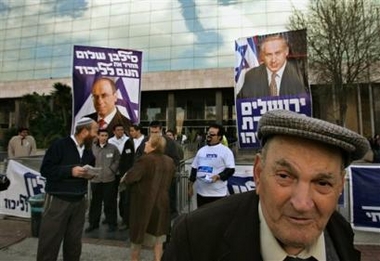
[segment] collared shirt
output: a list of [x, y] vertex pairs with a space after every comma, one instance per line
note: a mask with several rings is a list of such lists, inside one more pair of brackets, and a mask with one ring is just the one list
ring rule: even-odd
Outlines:
[[[263, 215], [260, 202], [259, 204], [259, 214], [260, 224], [261, 246], [261, 250], [262, 256], [264, 261], [280, 260], [284, 260], [288, 255], [285, 251], [280, 245], [268, 226], [268, 225]], [[315, 258], [320, 261], [326, 260], [325, 245], [324, 234], [322, 233], [317, 240], [311, 247], [300, 252], [296, 257], [303, 258], [307, 258], [311, 256]]]
[[[276, 72], [276, 77], [275, 77], [277, 88], [277, 95], [279, 95], [281, 86], [281, 82], [282, 78], [285, 68], [287, 62], [285, 61], [284, 65]], [[271, 71], [266, 67], [267, 74], [268, 78], [268, 83], [270, 83], [273, 72]]]
[[107, 125], [111, 122], [115, 115], [116, 115], [117, 111], [116, 106], [113, 111], [108, 115], [104, 118], [102, 118], [98, 115], [97, 123], [98, 122], [99, 122], [100, 119], [103, 119]]
[[124, 134], [123, 135], [121, 138], [117, 138], [116, 136], [111, 137], [108, 141], [110, 143], [115, 145], [118, 149], [121, 155], [124, 147], [125, 142], [130, 138]]
[[82, 158], [85, 147], [84, 145], [80, 146], [76, 139], [74, 135], [72, 135], [70, 136], [75, 143], [79, 154], [80, 156], [80, 158]]
[[134, 143], [134, 147], [135, 151], [136, 152], [142, 141], [144, 139], [144, 135], [141, 135], [139, 138], [133, 139]]

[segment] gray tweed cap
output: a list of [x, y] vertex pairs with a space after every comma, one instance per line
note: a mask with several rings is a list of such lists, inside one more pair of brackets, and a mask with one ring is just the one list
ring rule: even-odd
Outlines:
[[276, 135], [287, 135], [296, 136], [317, 141], [335, 146], [341, 149], [345, 157], [345, 165], [346, 167], [354, 160], [362, 159], [369, 149], [369, 143], [366, 138], [348, 129], [319, 119], [313, 118], [287, 110], [274, 110], [266, 113], [262, 116], [258, 124], [258, 137], [263, 147], [269, 137]]

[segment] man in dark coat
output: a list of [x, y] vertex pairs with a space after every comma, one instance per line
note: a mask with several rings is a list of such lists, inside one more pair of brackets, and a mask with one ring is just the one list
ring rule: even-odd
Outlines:
[[360, 252], [354, 248], [353, 239], [354, 235], [350, 224], [335, 210], [344, 185], [346, 167], [354, 160], [362, 158], [369, 149], [368, 141], [357, 133], [333, 124], [285, 110], [274, 110], [263, 115], [258, 124], [258, 136], [262, 145], [262, 151], [255, 156], [254, 169], [254, 178], [256, 190], [231, 196], [208, 205], [178, 219], [172, 233], [172, 239], [165, 252], [162, 260], [195, 260], [199, 261], [226, 260], [253, 260], [257, 261], [286, 260], [290, 258], [302, 258], [308, 260], [322, 260], [333, 261], [337, 260], [354, 261], [360, 260]]
[[[287, 57], [289, 53], [289, 48], [285, 39], [280, 36], [270, 36], [265, 39], [261, 45], [260, 52], [261, 50], [260, 56], [264, 62], [260, 66], [250, 69], [245, 75], [243, 86], [237, 96], [237, 98], [254, 98], [272, 96], [278, 96], [304, 94], [307, 89], [305, 81], [295, 61], [287, 60]], [[274, 93], [271, 93], [272, 86], [274, 89]], [[273, 76], [273, 82], [272, 79], [272, 74]]]
[[52, 144], [46, 152], [42, 163], [40, 172], [42, 176], [46, 178], [46, 186], [45, 188], [47, 195], [45, 199], [44, 212], [42, 217], [38, 243], [37, 260], [57, 260], [61, 244], [63, 247], [63, 260], [80, 260], [82, 243], [81, 241], [83, 228], [85, 223], [86, 203], [85, 195], [88, 188], [88, 180], [95, 176], [89, 170], [95, 163], [95, 159], [91, 149], [92, 143], [97, 134], [98, 126], [96, 122], [89, 118], [82, 118], [76, 123], [75, 134], [58, 140]]

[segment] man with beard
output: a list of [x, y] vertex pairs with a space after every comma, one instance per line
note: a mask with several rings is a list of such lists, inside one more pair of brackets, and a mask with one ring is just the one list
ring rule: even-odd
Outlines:
[[81, 250], [82, 245], [81, 240], [85, 220], [86, 204], [85, 195], [87, 191], [88, 180], [94, 178], [93, 174], [89, 173], [89, 167], [95, 165], [95, 159], [91, 150], [92, 141], [97, 134], [98, 129], [98, 125], [94, 120], [85, 117], [79, 120], [76, 124], [74, 135], [63, 138], [53, 143], [47, 151], [45, 155], [42, 163], [40, 172], [42, 176], [46, 178], [46, 195], [43, 215], [40, 228], [37, 255], [37, 260], [57, 260], [60, 247], [63, 240], [63, 260], [80, 260]]
[[338, 201], [343, 189], [345, 180], [345, 170], [352, 161], [361, 159], [370, 148], [367, 139], [352, 131], [331, 123], [286, 110], [274, 110], [264, 114], [258, 122], [258, 136], [263, 150], [255, 156], [253, 172], [256, 189], [251, 191], [232, 195], [181, 217], [173, 229], [172, 240], [161, 260], [239, 260], [286, 261], [295, 260], [360, 261], [360, 252], [354, 248], [354, 234], [349, 222], [336, 211]]
[[193, 196], [193, 183], [197, 181], [196, 185], [197, 197], [197, 206], [199, 207], [227, 196], [227, 179], [235, 173], [235, 160], [232, 151], [227, 147], [221, 144], [224, 135], [222, 126], [218, 124], [213, 124], [209, 126], [206, 138], [207, 145], [202, 147], [197, 153], [191, 166], [191, 174], [189, 180], [189, 197]]

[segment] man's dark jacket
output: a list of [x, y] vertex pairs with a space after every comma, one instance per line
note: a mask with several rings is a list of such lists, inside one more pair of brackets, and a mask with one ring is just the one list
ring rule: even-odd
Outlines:
[[90, 149], [85, 149], [81, 158], [80, 156], [75, 143], [72, 138], [69, 136], [58, 140], [53, 143], [46, 152], [40, 170], [41, 175], [46, 178], [46, 184], [45, 191], [50, 194], [65, 200], [69, 200], [74, 197], [78, 199], [84, 196], [87, 192], [87, 179], [74, 177], [72, 175], [72, 167], [88, 165], [94, 166], [95, 160], [93, 153]]
[[[107, 128], [106, 128], [110, 138], [111, 137], [114, 135], [113, 130], [114, 126], [117, 125], [121, 124], [124, 128], [124, 130], [128, 130], [129, 132], [129, 128], [132, 124], [130, 120], [126, 117], [117, 109], [117, 111], [115, 115], [111, 121], [107, 126]], [[83, 117], [88, 117], [96, 121], [98, 121], [98, 115], [96, 112], [85, 116]]]
[[[260, 66], [252, 68], [246, 73], [243, 85], [240, 91], [237, 96], [237, 98], [252, 98], [265, 97], [270, 96], [269, 85], [266, 67], [265, 64], [261, 64]], [[279, 96], [292, 95], [297, 95], [306, 93], [307, 88], [306, 87], [301, 74], [294, 63], [291, 61], [287, 61], [286, 65], [281, 79]]]
[[[238, 261], [262, 261], [260, 246], [260, 229], [258, 209], [259, 198], [254, 191], [236, 194], [210, 204], [186, 215], [179, 217], [173, 230], [171, 240], [169, 245], [166, 249], [162, 260], [167, 261], [183, 261], [187, 260], [202, 261], [225, 260]], [[353, 232], [348, 222], [336, 211], [330, 219], [326, 228], [334, 244], [335, 249], [338, 254], [341, 261], [356, 261], [360, 260], [360, 252], [353, 248]]]

